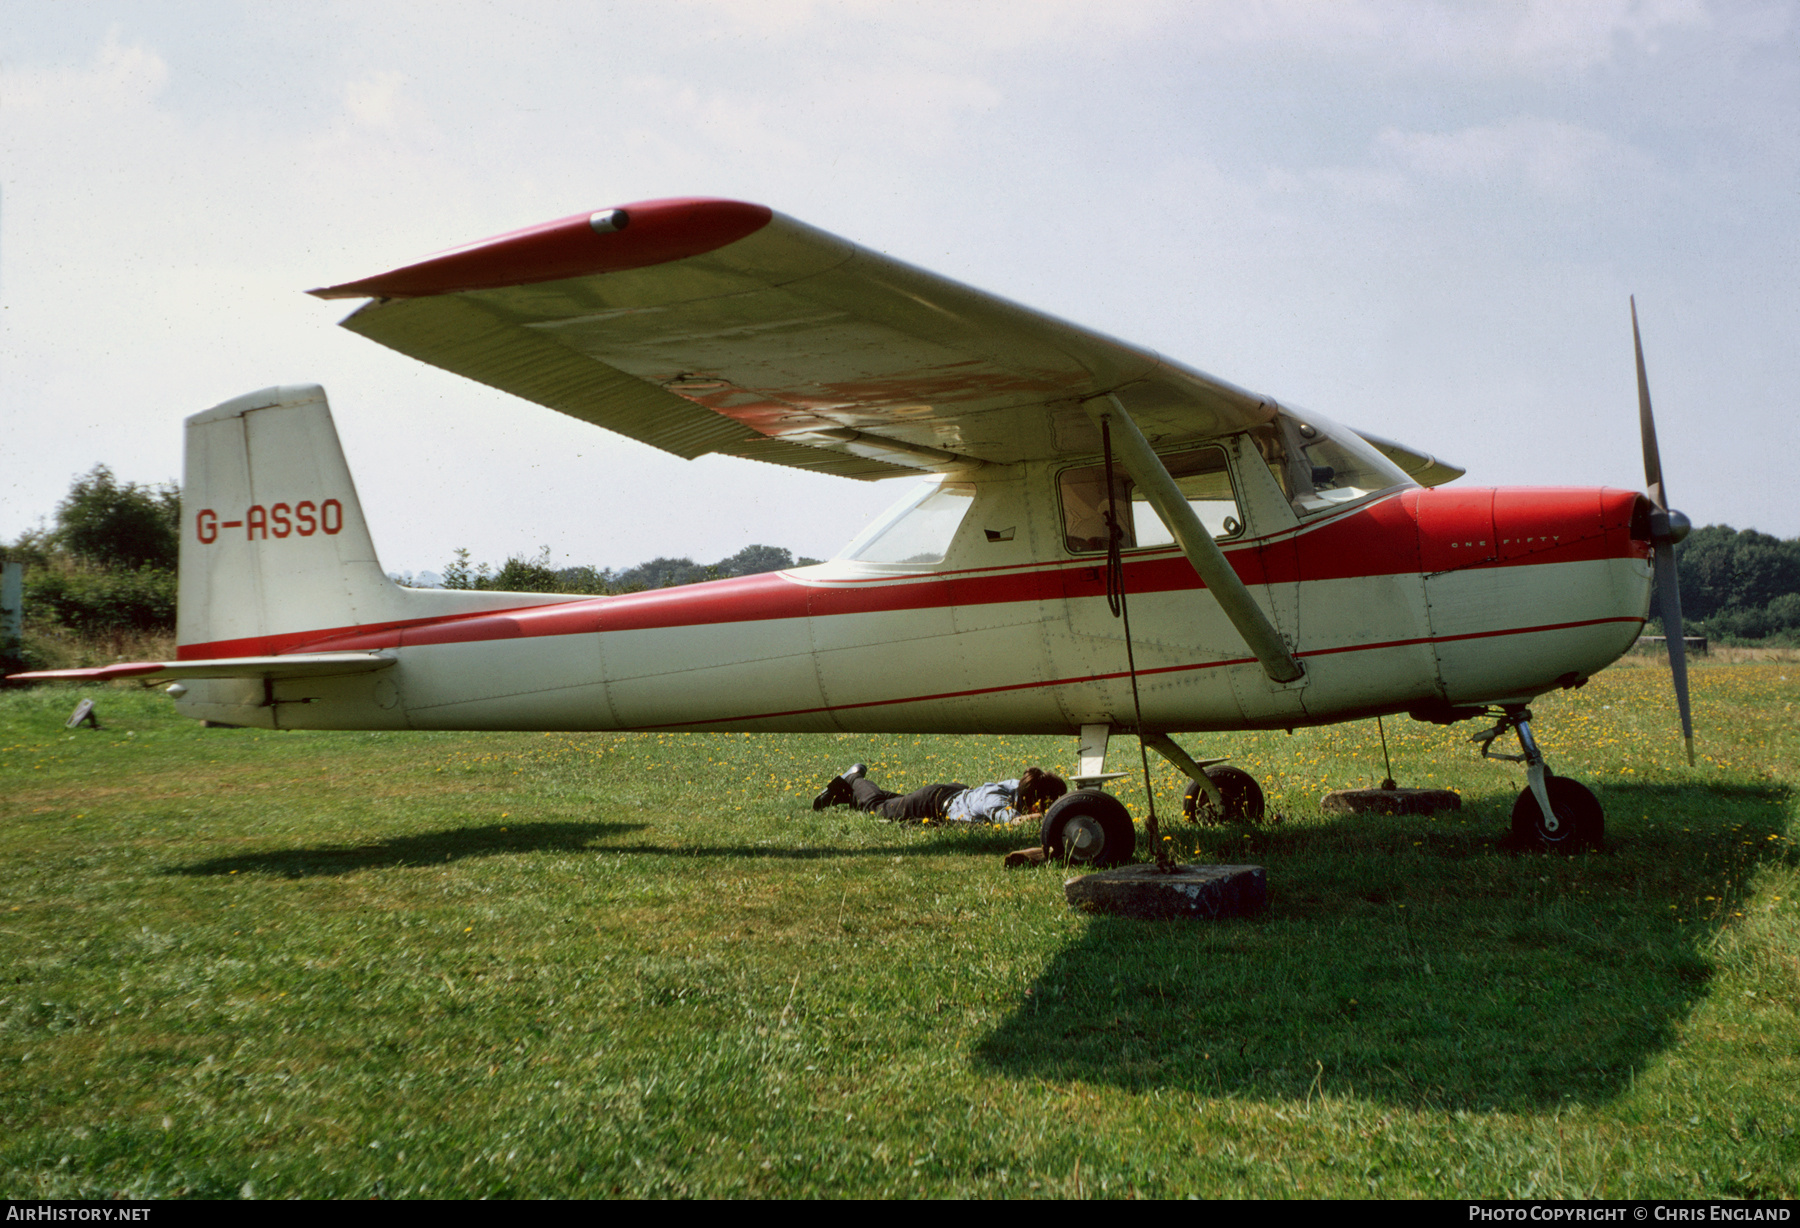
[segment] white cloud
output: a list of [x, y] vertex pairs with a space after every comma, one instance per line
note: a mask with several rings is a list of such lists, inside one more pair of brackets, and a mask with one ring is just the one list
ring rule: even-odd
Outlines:
[[1521, 186], [1540, 196], [1568, 200], [1589, 195], [1598, 179], [1626, 165], [1639, 166], [1645, 159], [1599, 131], [1569, 122], [1518, 116], [1496, 124], [1476, 126], [1450, 132], [1408, 132], [1390, 127], [1376, 137], [1376, 157], [1420, 178], [1491, 186]]
[[807, 0], [694, 0], [686, 10], [704, 13], [730, 33], [796, 43], [860, 39], [877, 29], [884, 40], [927, 40], [939, 46], [938, 55], [1005, 53], [1063, 47], [1081, 48], [1097, 58], [1141, 46], [1145, 39], [1175, 39], [1201, 57], [1241, 54], [1245, 49], [1273, 49], [1331, 56], [1378, 54], [1393, 62], [1506, 72], [1581, 69], [1609, 61], [1623, 49], [1654, 52], [1669, 33], [1712, 24], [1706, 0], [1327, 0], [1139, 0], [1133, 3], [1097, 3], [1092, 0], [997, 0], [976, 4], [954, 2], [894, 4], [878, 0], [825, 4]]
[[1381, 5], [1384, 19], [1376, 24], [1385, 36], [1397, 38], [1396, 50], [1416, 62], [1464, 70], [1532, 74], [1586, 70], [1613, 60], [1623, 51], [1654, 55], [1667, 34], [1706, 25], [1710, 19], [1702, 0], [1492, 0], [1488, 3], [1412, 4]]
[[[1082, 46], [1103, 53], [1107, 45], [1130, 44], [1156, 29], [1176, 23], [1196, 10], [1211, 11], [1215, 6], [1184, 3], [1179, 0], [1133, 0], [1127, 3], [1097, 3], [1092, 0], [987, 0], [981, 4], [944, 0], [895, 4], [888, 0], [854, 0], [829, 4], [806, 0], [691, 0], [688, 10], [706, 12], [728, 30], [792, 42], [835, 44], [862, 51], [875, 31], [884, 44], [929, 42], [941, 56], [1004, 52], [1055, 45]], [[1220, 4], [1218, 12], [1229, 12], [1233, 6]]]
[[117, 28], [109, 32], [89, 65], [81, 67], [18, 65], [0, 66], [0, 115], [16, 121], [32, 113], [53, 114], [65, 122], [140, 106], [155, 99], [167, 84], [168, 68], [161, 55], [144, 47], [123, 45]]
[[1622, 49], [1654, 54], [1667, 34], [1710, 24], [1704, 0], [1446, 0], [1221, 0], [1159, 12], [1159, 24], [1179, 15], [1184, 41], [1198, 50], [1237, 54], [1246, 49], [1276, 50], [1340, 61], [1347, 57], [1372, 57], [1393, 68], [1401, 66], [1486, 75], [1527, 75], [1587, 69], [1614, 59]]
[[396, 129], [405, 119], [417, 119], [421, 110], [402, 96], [402, 92], [408, 80], [404, 72], [380, 71], [346, 82], [343, 91], [345, 112], [355, 124], [382, 129]]

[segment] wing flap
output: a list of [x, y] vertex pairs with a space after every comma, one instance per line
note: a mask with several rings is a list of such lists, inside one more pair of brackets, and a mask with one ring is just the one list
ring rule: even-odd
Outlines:
[[726, 455], [861, 480], [875, 480], [917, 474], [920, 470], [916, 463], [893, 463], [843, 450], [814, 447], [778, 439], [759, 437], [718, 450]]
[[453, 295], [400, 300], [364, 308], [344, 321], [344, 326], [402, 353], [689, 459], [755, 438], [755, 431], [668, 391], [573, 350], [533, 330], [512, 325], [472, 296]]

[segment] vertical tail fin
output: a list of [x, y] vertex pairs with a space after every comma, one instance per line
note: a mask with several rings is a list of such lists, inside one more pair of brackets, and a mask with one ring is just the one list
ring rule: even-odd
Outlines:
[[256, 655], [282, 651], [284, 638], [296, 633], [384, 621], [401, 616], [402, 594], [381, 570], [322, 387], [300, 385], [270, 388], [242, 396], [187, 418], [177, 640], [185, 655], [224, 656]]

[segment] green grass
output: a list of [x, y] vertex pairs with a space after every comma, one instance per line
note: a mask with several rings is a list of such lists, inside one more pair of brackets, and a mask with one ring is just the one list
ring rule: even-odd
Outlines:
[[[1027, 831], [901, 827], [808, 807], [813, 791], [853, 758], [895, 785], [1010, 777], [1027, 761], [1067, 769], [1074, 739], [696, 735], [320, 734], [198, 728], [149, 691], [0, 693], [0, 1196], [1181, 1196], [1786, 1196], [1800, 1194], [1800, 859], [1794, 851], [1800, 669], [1779, 663], [1695, 669], [1703, 765], [1684, 766], [1658, 669], [1622, 668], [1539, 705], [1538, 734], [1558, 771], [1590, 782], [1610, 815], [1606, 851], [1572, 858], [1515, 855], [1500, 848], [1518, 769], [1482, 762], [1456, 729], [1387, 722], [1399, 779], [1461, 788], [1465, 809], [1429, 820], [1325, 816], [1319, 793], [1381, 778], [1374, 724], [1183, 741], [1255, 771], [1282, 820], [1259, 827], [1190, 828], [1179, 822], [1179, 779], [1157, 769], [1158, 811], [1183, 857], [1267, 865], [1272, 905], [1263, 917], [1220, 923], [1140, 923], [1071, 913], [1056, 868], [1004, 871], [999, 854], [1036, 839]], [[81, 694], [96, 694], [104, 730], [64, 731], [61, 720]], [[1121, 781], [1120, 795], [1141, 814], [1142, 785]]]

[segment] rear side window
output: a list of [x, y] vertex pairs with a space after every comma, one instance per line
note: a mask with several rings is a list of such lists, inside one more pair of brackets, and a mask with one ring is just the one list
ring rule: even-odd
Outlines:
[[[1209, 446], [1159, 457], [1201, 522], [1216, 539], [1229, 539], [1243, 533], [1242, 518], [1224, 450]], [[1108, 507], [1104, 463], [1063, 471], [1059, 476], [1059, 492], [1063, 510], [1066, 548], [1073, 554], [1106, 550], [1108, 538], [1106, 515]], [[1116, 460], [1114, 467], [1114, 497], [1121, 516], [1125, 549], [1172, 545], [1173, 535]]]

